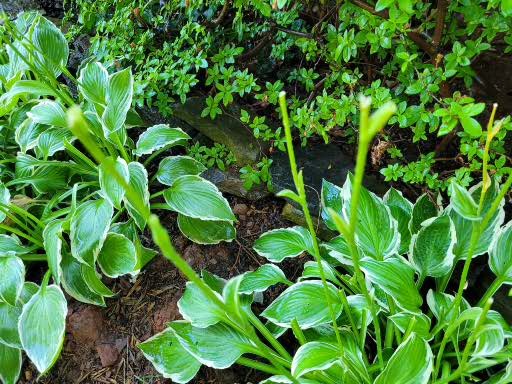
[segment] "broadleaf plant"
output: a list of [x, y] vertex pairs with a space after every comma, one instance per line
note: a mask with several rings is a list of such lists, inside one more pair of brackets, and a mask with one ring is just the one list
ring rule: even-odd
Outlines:
[[[473, 306], [463, 297], [471, 264], [482, 235], [489, 224], [503, 208], [502, 202], [512, 183], [512, 174], [499, 186], [487, 209], [483, 210], [489, 185], [480, 184], [476, 215], [469, 218], [474, 224], [466, 258], [457, 259], [452, 250], [457, 235], [450, 212], [461, 205], [460, 197], [472, 194], [460, 188], [460, 193], [454, 193], [447, 209], [440, 210], [427, 204], [424, 196], [404, 210], [408, 225], [400, 226], [381, 198], [366, 191], [362, 185], [368, 151], [373, 138], [395, 111], [394, 104], [387, 104], [370, 116], [370, 99], [362, 98], [361, 105], [358, 158], [354, 175], [349, 175], [345, 187], [336, 189], [333, 185], [325, 186], [333, 190], [328, 199], [322, 198], [324, 218], [341, 233], [335, 242], [321, 243], [317, 237], [307, 203], [302, 173], [296, 165], [284, 91], [280, 96], [289, 156], [296, 192], [286, 191], [303, 209], [311, 242], [301, 243], [298, 231], [264, 233], [255, 250], [271, 262], [299, 255], [298, 247], [315, 258], [305, 265], [305, 274], [294, 284], [277, 272], [278, 280], [267, 281], [267, 273], [246, 273], [225, 281], [210, 274], [198, 275], [174, 249], [169, 236], [156, 215], [145, 212], [155, 242], [163, 253], [190, 281], [178, 306], [184, 319], [172, 322], [163, 332], [140, 344], [140, 349], [163, 375], [181, 383], [191, 381], [200, 364], [219, 369], [237, 364], [260, 370], [270, 376], [260, 383], [440, 383], [460, 382], [470, 378], [490, 378], [489, 372], [495, 372], [506, 382], [512, 356], [509, 343], [510, 328], [500, 313], [492, 309], [492, 297], [501, 285], [509, 283], [509, 267], [506, 261], [509, 242], [510, 224], [498, 230], [498, 237], [489, 245], [491, 269], [497, 276], [497, 282], [490, 287], [477, 305]], [[105, 157], [91, 138], [81, 111], [74, 109], [67, 113], [74, 132], [98, 161]], [[265, 294], [265, 288], [277, 283], [287, 285], [286, 289], [258, 315], [253, 309], [255, 289], [246, 286], [259, 287], [257, 295]], [[458, 261], [464, 264], [453, 295], [446, 291]], [[400, 230], [410, 230], [410, 248], [401, 246]], [[373, 228], [357, 229], [363, 223], [395, 232], [383, 236]], [[285, 332], [297, 342], [292, 346], [279, 340]], [[138, 199], [134, 189], [124, 182], [128, 198]], [[279, 256], [273, 259], [272, 244]], [[109, 162], [109, 168], [115, 173], [114, 162]]]
[[[106, 299], [115, 295], [102, 281], [103, 275], [113, 278], [125, 275], [135, 276], [158, 253], [142, 244], [140, 234], [146, 228], [149, 208], [171, 210], [179, 213], [179, 228], [193, 241], [209, 244], [234, 240], [236, 219], [225, 199], [214, 185], [198, 176], [205, 168], [192, 159], [171, 153], [187, 144], [191, 137], [181, 129], [162, 124], [146, 128], [133, 107], [133, 77], [130, 68], [118, 71], [94, 61], [82, 65], [76, 78], [67, 68], [69, 52], [67, 40], [56, 26], [37, 12], [24, 12], [13, 21], [2, 15], [1, 36], [3, 40], [0, 76], [0, 382], [15, 383], [20, 373], [23, 350], [42, 376], [54, 365], [63, 345], [67, 304], [64, 293], [84, 303], [106, 306]], [[66, 110], [75, 104], [82, 106], [91, 138], [107, 157], [98, 163], [80, 145], [68, 124]], [[26, 271], [33, 262], [47, 263], [48, 269], [39, 286], [25, 280]], [[64, 75], [77, 89], [75, 95], [61, 80]], [[126, 195], [126, 184], [131, 186], [139, 204]], [[152, 162], [162, 158], [160, 167], [152, 167]], [[200, 205], [206, 209], [189, 210]], [[159, 168], [153, 175], [147, 171]], [[159, 190], [151, 195], [150, 188]]]

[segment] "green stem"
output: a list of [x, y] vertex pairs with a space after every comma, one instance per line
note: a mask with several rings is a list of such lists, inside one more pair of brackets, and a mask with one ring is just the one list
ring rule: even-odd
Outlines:
[[17, 229], [4, 224], [0, 224], [0, 229], [2, 229], [12, 233], [27, 240], [40, 247], [44, 247], [42, 242], [38, 240], [33, 237], [22, 232]]
[[273, 375], [278, 375], [280, 372], [273, 367], [269, 365], [244, 357], [240, 357], [236, 362], [237, 364], [245, 366], [251, 368]]
[[482, 307], [483, 307], [488, 300], [493, 297], [495, 293], [499, 290], [503, 283], [504, 283], [505, 279], [504, 277], [496, 277], [492, 284], [490, 285], [483, 296], [479, 301], [477, 305], [477, 306]]

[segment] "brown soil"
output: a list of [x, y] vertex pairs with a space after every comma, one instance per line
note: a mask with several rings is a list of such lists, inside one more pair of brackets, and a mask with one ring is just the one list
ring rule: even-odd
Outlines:
[[[167, 322], [180, 318], [176, 303], [183, 293], [185, 280], [173, 265], [158, 255], [133, 282], [128, 278], [113, 280], [109, 284], [117, 296], [107, 302], [107, 308], [93, 307], [70, 299], [66, 339], [61, 357], [48, 376], [39, 380], [40, 384], [95, 384], [99, 383], [120, 384], [162, 384], [172, 382], [162, 378], [137, 348], [137, 344], [164, 329]], [[265, 263], [264, 259], [256, 255], [252, 248], [253, 241], [262, 233], [271, 229], [292, 225], [281, 217], [282, 203], [271, 198], [255, 203], [236, 198], [230, 198], [230, 202], [239, 219], [237, 237], [233, 242], [210, 246], [197, 245], [187, 239], [178, 231], [174, 214], [168, 214], [161, 217], [167, 227], [175, 245], [197, 272], [204, 269], [226, 278], [254, 269]], [[265, 377], [259, 373], [239, 366], [235, 366], [230, 369], [219, 371], [203, 367], [192, 383], [223, 383], [228, 384], [256, 383]], [[36, 383], [37, 371], [26, 359], [22, 372], [21, 384]], [[287, 261], [282, 266], [290, 279], [296, 278], [301, 271], [303, 260]]]

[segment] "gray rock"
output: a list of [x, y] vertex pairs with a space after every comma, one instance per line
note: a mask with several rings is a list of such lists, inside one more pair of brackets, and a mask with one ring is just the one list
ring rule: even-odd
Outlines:
[[215, 142], [223, 144], [232, 151], [239, 165], [255, 164], [260, 158], [262, 154], [266, 152], [267, 146], [256, 139], [253, 134], [250, 128], [246, 126], [238, 119], [240, 109], [236, 106], [232, 106], [228, 112], [216, 117], [214, 121], [207, 117], [205, 118], [201, 117], [201, 113], [205, 107], [205, 97], [190, 97], [184, 104], [178, 103], [174, 105], [173, 110], [176, 117], [184, 121]]
[[[333, 144], [326, 145], [316, 145], [304, 148], [300, 147], [295, 149], [296, 159], [299, 169], [303, 169], [303, 174], [310, 212], [314, 217], [318, 218], [319, 214], [320, 200], [322, 181], [324, 179], [337, 185], [342, 186], [348, 173], [354, 170], [354, 164], [351, 157], [342, 152], [340, 148]], [[281, 152], [276, 152], [272, 158], [273, 162], [270, 170], [272, 178], [273, 189], [276, 193], [284, 189], [288, 189], [295, 190], [287, 153]], [[379, 194], [383, 194], [386, 190], [384, 184], [379, 182], [376, 178], [369, 176], [364, 178], [366, 187]]]
[[39, 1], [33, 0], [0, 0], [0, 9], [7, 13], [9, 16], [14, 17], [21, 12], [26, 11], [37, 10], [42, 11], [43, 9]]
[[231, 168], [225, 171], [222, 171], [216, 168], [212, 168], [204, 172], [201, 176], [215, 184], [222, 192], [241, 197], [255, 201], [271, 195], [264, 185], [257, 185], [248, 191], [243, 185], [243, 181], [240, 177], [239, 171], [235, 168]]
[[155, 107], [151, 108], [147, 107], [137, 109], [138, 114], [147, 126], [150, 126], [158, 124], [167, 124], [173, 128], [180, 128], [192, 137], [196, 136], [197, 132], [194, 128], [184, 121], [181, 120], [175, 116], [164, 117]]

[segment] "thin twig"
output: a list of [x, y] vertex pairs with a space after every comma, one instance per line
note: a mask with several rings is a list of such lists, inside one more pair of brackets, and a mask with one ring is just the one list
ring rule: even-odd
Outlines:
[[445, 24], [445, 20], [447, 12], [448, 6], [448, 0], [438, 0], [437, 6], [436, 23], [434, 34], [432, 40], [432, 44], [436, 51], [436, 54], [439, 50], [439, 46], [441, 42], [444, 30]]

